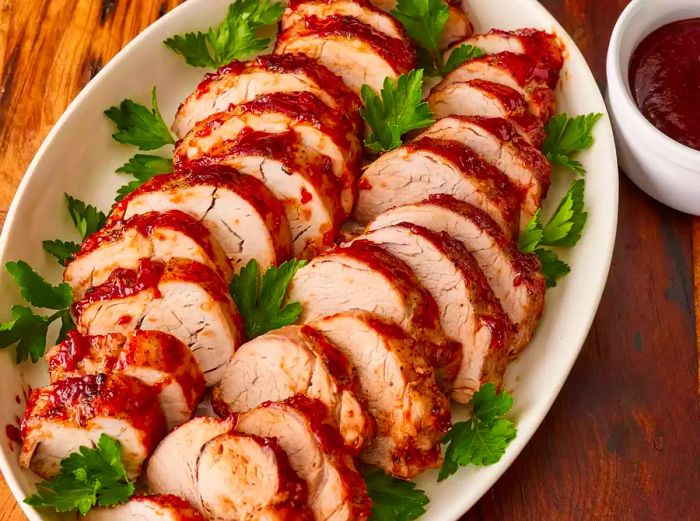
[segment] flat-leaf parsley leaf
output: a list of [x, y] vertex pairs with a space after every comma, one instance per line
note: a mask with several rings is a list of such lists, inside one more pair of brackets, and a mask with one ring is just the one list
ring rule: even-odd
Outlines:
[[559, 165], [580, 174], [585, 174], [585, 169], [580, 162], [572, 158], [576, 153], [588, 148], [593, 144], [592, 128], [603, 115], [599, 113], [593, 113], [572, 117], [565, 113], [561, 113], [551, 118], [546, 125], [546, 138], [542, 150], [553, 165]]
[[425, 513], [425, 506], [429, 503], [429, 499], [423, 490], [417, 489], [415, 483], [391, 477], [376, 467], [366, 466], [362, 470], [372, 502], [372, 521], [411, 521], [417, 519]]
[[159, 110], [157, 101], [156, 88], [153, 87], [151, 99], [152, 109], [128, 99], [123, 100], [118, 107], [114, 106], [105, 111], [105, 115], [116, 124], [117, 130], [112, 136], [118, 142], [137, 146], [141, 150], [153, 150], [169, 144], [173, 144], [174, 140]]

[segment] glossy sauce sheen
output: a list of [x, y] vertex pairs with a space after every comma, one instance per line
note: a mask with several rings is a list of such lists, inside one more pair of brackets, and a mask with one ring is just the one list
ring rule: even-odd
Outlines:
[[659, 28], [644, 39], [634, 52], [630, 63], [629, 80], [631, 90], [637, 104], [643, 114], [654, 126], [673, 139], [696, 150], [700, 150], [700, 17], [672, 23]]

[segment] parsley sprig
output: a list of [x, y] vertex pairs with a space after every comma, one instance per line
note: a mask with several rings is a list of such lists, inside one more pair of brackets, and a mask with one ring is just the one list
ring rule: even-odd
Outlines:
[[53, 314], [46, 316], [37, 314], [29, 306], [14, 305], [11, 309], [11, 319], [0, 324], [0, 348], [6, 348], [16, 344], [15, 353], [16, 363], [20, 363], [30, 358], [35, 363], [43, 356], [46, 346], [46, 338], [49, 326], [55, 321], [61, 320], [61, 327], [56, 343], [62, 341], [65, 337], [67, 332], [74, 327], [70, 314], [70, 308], [72, 297], [72, 291], [69, 285], [65, 283], [51, 285], [25, 262], [19, 261], [6, 263], [5, 267], [16, 284], [23, 299], [33, 307], [54, 310]]
[[307, 261], [294, 259], [284, 262], [278, 267], [270, 266], [260, 278], [258, 261], [252, 259], [232, 280], [229, 287], [230, 293], [236, 304], [245, 323], [246, 337], [250, 340], [267, 332], [294, 323], [301, 312], [301, 305], [297, 302], [282, 305], [289, 285], [296, 271], [305, 265]]
[[115, 201], [118, 202], [138, 188], [144, 183], [157, 175], [173, 172], [173, 164], [171, 159], [155, 155], [137, 154], [126, 163], [116, 170], [119, 173], [129, 174], [135, 178], [119, 188], [116, 196]]
[[[67, 210], [73, 223], [80, 235], [81, 240], [101, 229], [106, 223], [107, 216], [97, 208], [67, 194], [64, 195]], [[43, 249], [55, 258], [61, 265], [65, 265], [79, 250], [80, 246], [75, 242], [56, 239], [57, 240], [46, 240], [42, 242]]]
[[371, 466], [364, 466], [363, 474], [372, 502], [372, 521], [411, 521], [417, 519], [425, 513], [425, 506], [429, 503], [429, 499], [423, 490], [417, 489], [415, 483], [398, 479], [388, 475], [378, 468]]
[[118, 142], [137, 146], [141, 151], [154, 150], [168, 144], [173, 144], [174, 140], [160, 112], [157, 101], [156, 89], [155, 85], [152, 90], [151, 101], [152, 106], [150, 109], [129, 99], [123, 100], [118, 107], [114, 106], [105, 111], [105, 115], [116, 124], [117, 130], [112, 136]]
[[183, 56], [188, 64], [197, 67], [210, 67], [217, 68], [235, 59], [245, 59], [266, 49], [270, 42], [270, 38], [262, 38], [257, 34], [260, 28], [274, 24], [278, 21], [284, 11], [284, 4], [267, 0], [238, 0], [229, 6], [227, 15], [219, 25], [211, 28], [205, 33], [199, 32], [173, 36], [165, 40], [164, 44], [173, 51]]
[[370, 127], [371, 133], [365, 141], [365, 145], [372, 150], [378, 152], [388, 151], [399, 147], [402, 143], [401, 136], [410, 131], [426, 127], [434, 123], [428, 104], [422, 101], [423, 69], [418, 69], [401, 76], [396, 80], [387, 77], [384, 82], [380, 97], [369, 85], [363, 85], [361, 93], [365, 107], [359, 111]]
[[96, 505], [107, 507], [114, 506], [125, 502], [134, 494], [135, 486], [128, 478], [126, 470], [121, 458], [120, 442], [102, 433], [95, 448], [83, 446], [61, 461], [61, 471], [55, 478], [37, 483], [37, 492], [25, 498], [24, 502], [35, 507], [53, 508], [58, 512], [66, 512], [78, 510], [83, 516]]
[[443, 76], [455, 69], [467, 60], [485, 54], [482, 50], [470, 45], [461, 45], [452, 52], [445, 63], [440, 50], [440, 43], [449, 15], [448, 4], [443, 0], [398, 0], [396, 7], [392, 10], [391, 14], [402, 23], [407, 33], [412, 39], [418, 48], [421, 66], [429, 76]]
[[513, 401], [511, 395], [503, 389], [499, 393], [491, 382], [482, 386], [471, 398], [472, 416], [468, 421], [455, 423], [443, 440], [448, 446], [444, 457], [444, 461], [439, 473], [438, 481], [442, 481], [457, 471], [460, 466], [475, 465], [482, 466], [491, 465], [499, 461], [505, 452], [506, 447], [516, 437], [517, 429], [512, 421], [504, 417], [512, 409]]
[[518, 242], [519, 249], [526, 253], [534, 253], [539, 257], [542, 264], [542, 271], [549, 287], [554, 287], [559, 279], [570, 272], [570, 268], [565, 262], [561, 261], [555, 253], [544, 247], [572, 247], [578, 242], [587, 219], [587, 214], [584, 210], [584, 201], [585, 183], [583, 179], [577, 179], [571, 186], [560, 202], [555, 212], [545, 224], [542, 220], [541, 209], [537, 211], [520, 235]]
[[552, 164], [561, 166], [581, 175], [585, 174], [585, 169], [581, 163], [573, 158], [575, 154], [590, 147], [593, 143], [592, 129], [598, 120], [603, 116], [599, 113], [593, 113], [572, 117], [565, 113], [561, 113], [551, 118], [546, 125], [546, 137], [543, 147], [544, 152]]

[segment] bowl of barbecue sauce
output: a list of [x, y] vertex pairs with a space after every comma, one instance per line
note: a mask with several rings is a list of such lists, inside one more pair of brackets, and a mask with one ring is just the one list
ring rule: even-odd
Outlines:
[[616, 137], [621, 166], [627, 175], [643, 190], [656, 199], [683, 212], [700, 215], [700, 0], [633, 0], [621, 15], [614, 29], [608, 52], [607, 67], [608, 86], [607, 99]]

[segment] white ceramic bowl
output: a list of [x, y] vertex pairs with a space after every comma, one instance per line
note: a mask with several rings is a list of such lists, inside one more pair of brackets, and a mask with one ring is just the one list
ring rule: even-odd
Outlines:
[[678, 20], [700, 17], [700, 0], [633, 0], [624, 11], [617, 22], [612, 35], [607, 56], [608, 106], [613, 125], [621, 167], [637, 186], [659, 201], [678, 210], [700, 216], [700, 152], [684, 145], [667, 136], [646, 119], [637, 106], [632, 96], [628, 75], [629, 62], [634, 51], [645, 37], [659, 27]]
[[[142, 103], [148, 102], [152, 85], [158, 86], [159, 105], [166, 121], [171, 121], [180, 101], [193, 90], [205, 71], [188, 66], [161, 43], [172, 34], [205, 29], [222, 19], [230, 0], [189, 0], [150, 26], [119, 53], [74, 100], [47, 137], [27, 171], [12, 202], [0, 240], [0, 263], [23, 258], [53, 282], [60, 280], [60, 267], [41, 250], [41, 240], [53, 238], [76, 239], [76, 233], [65, 211], [62, 195], [65, 191], [104, 209], [109, 208], [117, 189], [126, 179], [113, 173], [136, 149], [112, 141], [113, 127], [101, 111], [127, 97]], [[594, 128], [595, 145], [578, 157], [586, 167], [586, 207], [589, 215], [582, 238], [575, 248], [561, 253], [573, 271], [547, 294], [547, 306], [534, 340], [520, 358], [509, 366], [504, 383], [516, 400], [511, 414], [519, 431], [503, 458], [493, 466], [463, 468], [453, 477], [437, 484], [437, 471], [426, 472], [416, 481], [432, 499], [423, 521], [455, 521], [487, 491], [521, 452], [551, 407], [577, 357], [591, 325], [607, 278], [615, 239], [618, 196], [618, 171], [612, 132], [607, 115]], [[534, 27], [556, 32], [569, 50], [557, 93], [558, 108], [571, 114], [607, 113], [600, 91], [580, 51], [554, 18], [535, 0], [463, 0], [479, 32], [497, 28]], [[14, 365], [11, 351], [0, 350], [0, 428], [24, 413], [23, 390], [47, 384], [48, 377], [45, 363]], [[17, 448], [4, 439], [0, 445], [0, 468], [18, 501], [34, 491], [35, 475], [18, 467]], [[6, 320], [11, 304], [22, 302], [6, 271], [0, 268], [0, 320]], [[557, 172], [544, 211], [548, 215], [573, 179], [569, 172]], [[57, 514], [21, 505], [30, 521], [74, 521], [75, 516]], [[455, 408], [455, 420], [464, 417], [464, 408]], [[563, 439], [552, 439], [552, 443], [568, 443]]]

